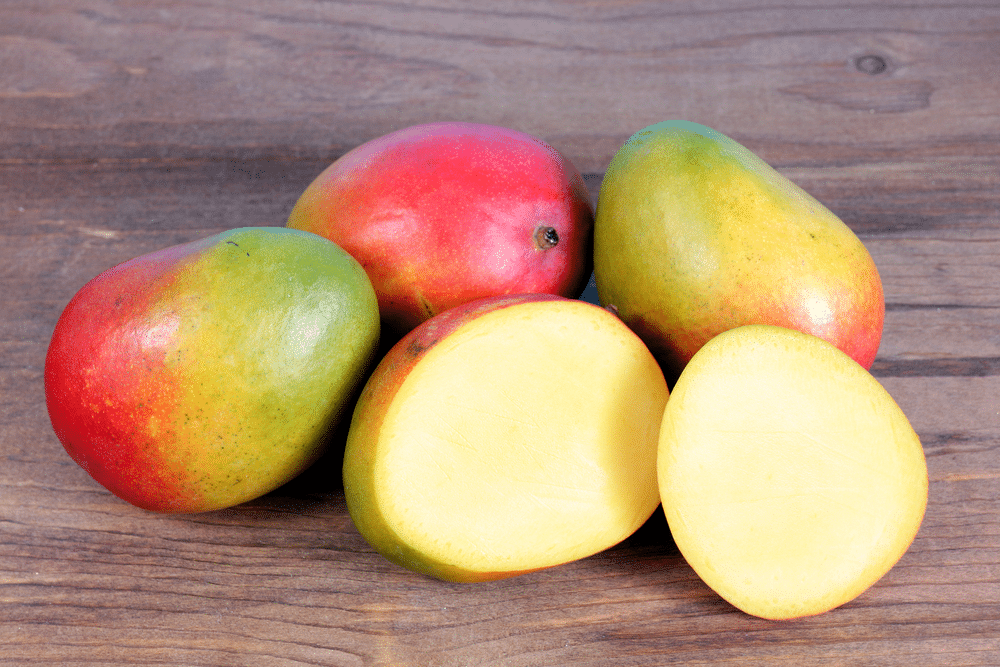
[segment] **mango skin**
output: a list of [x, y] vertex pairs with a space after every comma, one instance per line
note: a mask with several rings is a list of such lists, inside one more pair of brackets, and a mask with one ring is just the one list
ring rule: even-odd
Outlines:
[[[285, 226], [321, 234], [346, 250], [366, 268], [378, 295], [384, 332], [396, 340], [420, 323], [445, 310], [476, 299], [505, 294], [544, 292], [575, 298], [583, 292], [592, 272], [593, 208], [583, 178], [572, 163], [544, 141], [513, 129], [477, 123], [443, 122], [411, 126], [368, 141], [335, 160], [307, 186], [290, 213]], [[548, 239], [540, 231], [548, 228], [555, 231]]]
[[867, 369], [872, 365], [880, 343], [884, 319], [884, 295], [877, 267], [863, 243], [836, 215], [743, 146], [715, 130], [693, 122], [674, 120], [651, 125], [633, 135], [613, 158], [602, 185], [595, 220], [595, 276], [600, 303], [616, 308], [620, 317], [646, 342], [670, 378], [676, 378], [695, 352], [718, 333], [746, 324], [770, 324], [799, 330], [827, 340]]
[[66, 306], [54, 330], [44, 366], [46, 401], [54, 431], [70, 456], [114, 495], [139, 507], [158, 512], [201, 512], [229, 507], [263, 495], [291, 479], [318, 458], [371, 361], [378, 342], [379, 322], [375, 293], [360, 265], [332, 242], [312, 234], [274, 227], [236, 229], [134, 258], [104, 272], [85, 285]]

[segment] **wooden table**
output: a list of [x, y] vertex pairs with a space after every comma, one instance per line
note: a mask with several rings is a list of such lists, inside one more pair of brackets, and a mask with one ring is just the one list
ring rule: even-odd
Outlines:
[[[0, 665], [586, 665], [999, 665], [1000, 651], [1000, 7], [996, 2], [818, 0], [531, 1], [97, 0], [6, 0], [0, 11]], [[860, 598], [827, 614], [789, 622], [765, 622], [732, 609], [698, 580], [672, 544], [661, 512], [624, 544], [582, 561], [503, 581], [471, 585], [442, 583], [391, 566], [364, 543], [346, 514], [337, 461], [328, 459], [276, 493], [227, 511], [188, 516], [151, 515], [115, 499], [69, 459], [51, 431], [43, 400], [42, 361], [55, 321], [74, 292], [97, 273], [133, 256], [240, 225], [281, 225], [302, 188], [333, 158], [366, 140], [406, 125], [437, 120], [468, 120], [515, 127], [550, 141], [585, 172], [595, 198], [609, 158], [632, 132], [669, 117], [703, 122], [745, 143], [839, 214], [871, 248], [886, 286], [885, 338], [872, 371], [906, 411], [924, 444], [930, 471], [930, 503], [920, 534], [897, 566]]]

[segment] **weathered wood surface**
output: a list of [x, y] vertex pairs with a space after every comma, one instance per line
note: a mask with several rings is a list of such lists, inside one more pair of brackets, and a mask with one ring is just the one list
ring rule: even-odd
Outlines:
[[[1000, 665], [1000, 6], [992, 2], [749, 1], [398, 2], [9, 0], [0, 5], [0, 660], [1, 665], [794, 665]], [[595, 196], [609, 158], [631, 132], [668, 117], [701, 121], [741, 140], [830, 206], [862, 236], [878, 263], [886, 287], [887, 321], [874, 372], [906, 411], [925, 444], [931, 479], [929, 509], [915, 544], [891, 572], [860, 598], [828, 614], [791, 622], [767, 622], [736, 612], [700, 583], [672, 545], [661, 513], [626, 543], [586, 560], [509, 580], [477, 585], [445, 584], [390, 566], [365, 545], [346, 515], [335, 456], [277, 493], [229, 511], [180, 517], [148, 514], [114, 499], [68, 459], [50, 429], [42, 395], [42, 362], [52, 327], [70, 296], [95, 274], [135, 255], [237, 226], [281, 224], [299, 192], [333, 157], [371, 137], [416, 122], [457, 119], [501, 124], [531, 132], [558, 146], [586, 173]]]

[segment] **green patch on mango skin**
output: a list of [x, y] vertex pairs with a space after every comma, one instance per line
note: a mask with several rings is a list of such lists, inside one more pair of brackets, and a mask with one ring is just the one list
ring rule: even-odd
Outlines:
[[[249, 499], [267, 492], [274, 484], [272, 477], [287, 481], [319, 455], [319, 444], [335, 415], [328, 397], [349, 394], [369, 355], [374, 340], [369, 308], [368, 336], [344, 336], [365, 313], [355, 303], [329, 298], [337, 286], [361, 282], [349, 263], [333, 264], [324, 256], [301, 255], [291, 276], [283, 263], [288, 260], [288, 249], [256, 233], [231, 233], [224, 242], [205, 248], [175, 276], [173, 302], [186, 311], [177, 336], [166, 350], [165, 365], [174, 372], [177, 407], [172, 416], [174, 431], [194, 438], [199, 432], [208, 435], [209, 449], [202, 440], [191, 440], [194, 449], [187, 458], [187, 474], [198, 482], [203, 497], [212, 504], [226, 503], [237, 494]], [[330, 366], [346, 370], [334, 382], [318, 381]], [[206, 414], [199, 406], [216, 405], [214, 414]], [[293, 235], [293, 230], [280, 229], [274, 234]], [[199, 293], [197, 301], [186, 296]], [[232, 289], [243, 284], [245, 291]]]

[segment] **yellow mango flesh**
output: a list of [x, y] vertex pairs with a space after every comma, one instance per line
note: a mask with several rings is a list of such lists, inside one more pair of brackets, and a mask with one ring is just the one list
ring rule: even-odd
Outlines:
[[822, 613], [854, 599], [887, 573], [907, 549], [918, 531], [927, 504], [928, 482], [926, 464], [920, 441], [900, 408], [875, 378], [837, 349], [815, 337], [779, 327], [756, 325], [734, 329], [713, 339], [696, 354], [675, 385], [662, 422], [657, 468], [662, 502], [673, 537], [683, 556], [706, 584], [739, 609], [764, 618], [783, 619]]
[[[666, 382], [649, 351], [615, 316], [589, 303], [562, 299], [518, 304], [476, 316], [428, 348], [386, 397], [366, 388], [355, 413], [345, 455], [345, 492], [352, 517], [365, 538], [387, 558], [412, 569], [449, 581], [493, 580], [590, 556], [625, 539], [650, 516], [659, 503], [655, 464], [659, 425], [667, 398]], [[391, 374], [392, 368], [381, 367], [376, 373]]]
[[595, 223], [595, 276], [601, 304], [615, 306], [623, 320], [645, 340], [670, 375], [676, 376], [698, 348], [718, 333], [745, 324], [773, 324], [796, 329], [825, 338], [867, 368], [873, 361], [880, 341], [884, 315], [884, 298], [877, 267], [858, 237], [831, 211], [740, 144], [704, 126], [682, 121], [667, 121], [635, 134], [613, 158], [602, 185]]

